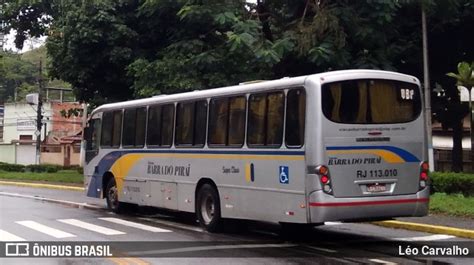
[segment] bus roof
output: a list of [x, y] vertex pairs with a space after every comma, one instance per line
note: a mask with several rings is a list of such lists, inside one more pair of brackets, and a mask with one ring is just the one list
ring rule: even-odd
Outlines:
[[228, 96], [240, 94], [245, 94], [251, 92], [262, 92], [273, 89], [303, 86], [308, 78], [322, 82], [328, 82], [332, 79], [339, 79], [343, 76], [348, 79], [375, 78], [392, 78], [414, 83], [419, 84], [419, 82], [415, 77], [394, 72], [377, 70], [370, 70], [360, 69], [358, 70], [345, 70], [333, 71], [297, 77], [285, 77], [280, 79], [256, 82], [246, 82], [238, 85], [187, 92], [168, 95], [158, 95], [146, 98], [126, 101], [106, 104], [100, 106], [94, 110], [92, 114], [97, 112], [117, 109], [126, 108], [164, 103], [169, 103], [177, 101], [185, 101], [211, 97]]

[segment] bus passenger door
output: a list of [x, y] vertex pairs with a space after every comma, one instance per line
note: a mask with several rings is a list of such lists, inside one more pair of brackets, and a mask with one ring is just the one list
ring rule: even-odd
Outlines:
[[149, 185], [150, 187], [150, 195], [151, 193], [150, 205], [156, 207], [163, 207], [163, 203], [162, 188], [162, 182], [155, 181], [151, 181]]

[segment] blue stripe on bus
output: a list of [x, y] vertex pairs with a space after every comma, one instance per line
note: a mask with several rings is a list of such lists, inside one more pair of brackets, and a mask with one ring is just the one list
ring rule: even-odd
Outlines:
[[378, 150], [386, 150], [392, 152], [396, 154], [402, 158], [407, 162], [420, 162], [420, 161], [416, 156], [409, 152], [403, 149], [397, 147], [391, 146], [329, 146], [331, 147], [326, 147], [326, 150]]

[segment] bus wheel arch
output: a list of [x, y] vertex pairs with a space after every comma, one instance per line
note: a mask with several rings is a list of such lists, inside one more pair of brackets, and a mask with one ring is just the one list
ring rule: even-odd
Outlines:
[[220, 198], [217, 186], [211, 179], [204, 178], [199, 180], [198, 184], [196, 185], [195, 198], [195, 210], [196, 216], [201, 226], [210, 232], [218, 232], [222, 227], [221, 207]]
[[118, 199], [119, 192], [117, 188], [115, 177], [111, 172], [106, 172], [103, 177], [103, 195], [106, 200], [108, 210], [118, 214], [127, 213], [133, 212], [137, 205], [121, 202]]

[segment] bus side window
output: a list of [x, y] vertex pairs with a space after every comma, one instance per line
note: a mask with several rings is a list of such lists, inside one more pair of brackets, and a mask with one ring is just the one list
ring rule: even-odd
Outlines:
[[99, 148], [100, 141], [101, 127], [101, 120], [99, 119], [94, 119], [92, 124], [93, 128], [91, 136], [91, 150], [98, 150]]
[[211, 99], [210, 103], [209, 120], [209, 134], [208, 145], [226, 145], [227, 134], [228, 128], [228, 112], [229, 108], [228, 103], [229, 102], [228, 98], [222, 98], [218, 99]]
[[175, 141], [176, 145], [192, 145], [193, 138], [194, 116], [194, 102], [189, 103], [178, 103], [177, 107], [176, 130], [176, 137]]
[[248, 131], [247, 133], [248, 137], [247, 142], [249, 146], [254, 146], [258, 145], [263, 146], [265, 143], [265, 123], [266, 101], [266, 94], [252, 94], [249, 99], [248, 118]]
[[195, 123], [194, 132], [194, 137], [193, 146], [204, 146], [206, 140], [207, 118], [207, 101], [203, 100], [202, 100], [195, 103], [195, 118], [194, 125]]
[[243, 96], [236, 97], [230, 98], [229, 103], [229, 117], [228, 140], [228, 146], [242, 146], [244, 142], [245, 134], [245, 129], [246, 107], [246, 98]]
[[152, 146], [167, 147], [171, 147], [173, 138], [174, 118], [174, 104], [168, 104], [161, 106], [153, 106], [149, 107], [148, 115], [147, 140], [147, 145]]
[[147, 116], [146, 108], [142, 107], [137, 109], [136, 118], [136, 130], [134, 142], [135, 147], [143, 147], [145, 142], [145, 138], [146, 120], [146, 114]]
[[207, 102], [204, 100], [200, 101], [183, 103], [178, 103], [177, 111], [176, 126], [176, 137], [175, 141], [176, 145], [199, 146], [204, 146], [206, 137], [207, 119]]
[[122, 145], [126, 147], [144, 147], [146, 118], [146, 108], [142, 107], [143, 108], [131, 109], [126, 109], [124, 112], [124, 119]]
[[283, 128], [284, 106], [284, 96], [283, 92], [272, 93], [268, 94], [267, 99], [267, 118], [266, 135], [267, 133], [266, 142], [266, 146], [281, 146], [283, 135]]
[[86, 150], [98, 150], [99, 146], [99, 138], [100, 132], [101, 120], [97, 118], [90, 120], [88, 126], [84, 129], [86, 144]]
[[161, 123], [162, 114], [161, 116], [162, 107], [160, 106], [150, 106], [148, 112], [148, 116], [147, 137], [147, 145], [152, 146], [161, 146], [161, 127], [162, 121]]
[[247, 141], [249, 146], [270, 146], [275, 147], [281, 145], [283, 136], [284, 95], [283, 92], [274, 92], [276, 93], [260, 94], [255, 94], [250, 96], [249, 103], [248, 134], [248, 139]]
[[306, 102], [305, 92], [303, 88], [293, 89], [288, 91], [287, 98], [286, 122], [285, 137], [285, 141], [287, 146], [292, 147], [301, 147], [304, 143], [305, 119], [305, 106], [306, 108], [305, 100]]
[[131, 147], [135, 145], [136, 123], [136, 117], [137, 109], [126, 109], [124, 112], [124, 119], [123, 134], [122, 143], [124, 147]]
[[111, 147], [112, 145], [112, 138], [113, 120], [113, 116], [112, 112], [104, 112], [103, 114], [102, 121], [102, 125], [101, 142], [101, 146], [106, 147]]
[[211, 99], [209, 115], [209, 135], [208, 144], [211, 146], [227, 146], [240, 147], [244, 144], [245, 130], [245, 120], [246, 100], [244, 96], [237, 96], [239, 97]]
[[169, 104], [164, 106], [163, 105], [162, 116], [162, 120], [161, 118], [162, 123], [161, 128], [161, 146], [171, 147], [173, 139], [174, 119], [174, 106], [173, 104]]
[[112, 147], [120, 147], [121, 141], [122, 118], [122, 110], [118, 110], [113, 112], [113, 121], [112, 140]]

